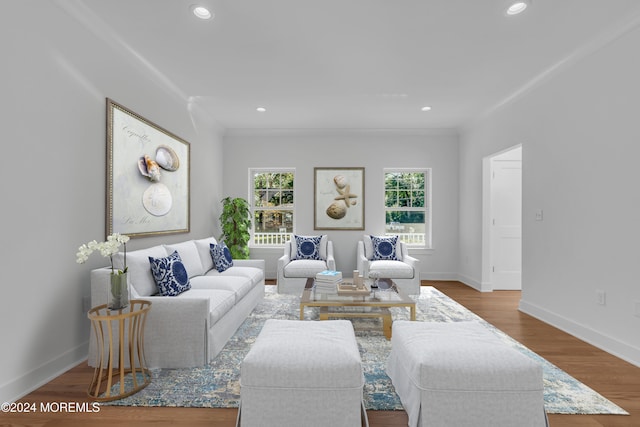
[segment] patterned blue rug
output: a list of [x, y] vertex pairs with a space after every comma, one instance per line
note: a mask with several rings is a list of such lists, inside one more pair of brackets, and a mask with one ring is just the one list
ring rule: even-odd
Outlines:
[[[275, 286], [267, 286], [265, 298], [245, 321], [213, 362], [205, 367], [184, 369], [154, 369], [152, 383], [135, 395], [108, 403], [112, 405], [131, 406], [198, 407], [226, 408], [238, 406], [240, 394], [239, 377], [240, 364], [260, 331], [265, 320], [269, 318], [290, 319], [299, 319], [299, 297], [275, 294]], [[628, 415], [627, 412], [480, 318], [433, 287], [423, 287], [417, 301], [417, 321], [453, 322], [473, 320], [481, 323], [510, 345], [543, 365], [545, 407], [548, 413], [559, 414], [609, 414]], [[366, 410], [404, 410], [385, 371], [385, 363], [391, 348], [390, 342], [383, 336], [381, 319], [352, 319], [361, 355], [366, 382], [364, 388]], [[392, 308], [393, 319], [408, 319], [408, 310], [404, 308]], [[306, 308], [305, 319], [318, 319], [317, 309]]]

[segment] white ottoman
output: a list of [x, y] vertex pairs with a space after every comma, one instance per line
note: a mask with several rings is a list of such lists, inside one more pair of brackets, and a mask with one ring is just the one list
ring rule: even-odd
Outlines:
[[451, 323], [395, 321], [393, 325], [392, 348], [387, 364], [387, 372], [409, 417], [409, 426], [503, 427], [538, 427], [547, 425], [547, 418], [544, 409], [542, 367], [536, 362], [507, 345], [491, 332], [477, 322], [457, 322]]
[[352, 324], [346, 320], [339, 320], [316, 322], [312, 321], [282, 320], [268, 319], [252, 347], [241, 364], [241, 403], [238, 417], [239, 425], [246, 427], [257, 426], [347, 426], [352, 427], [367, 423], [363, 403], [364, 378], [360, 356]]

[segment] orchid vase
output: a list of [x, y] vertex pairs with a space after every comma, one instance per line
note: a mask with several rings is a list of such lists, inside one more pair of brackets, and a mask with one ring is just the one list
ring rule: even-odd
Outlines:
[[107, 307], [111, 310], [120, 310], [126, 308], [129, 304], [129, 289], [128, 287], [127, 272], [112, 272], [110, 276], [110, 286], [108, 294], [108, 303]]

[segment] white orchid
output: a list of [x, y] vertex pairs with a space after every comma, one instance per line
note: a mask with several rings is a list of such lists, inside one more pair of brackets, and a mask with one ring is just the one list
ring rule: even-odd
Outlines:
[[127, 235], [123, 235], [119, 233], [114, 233], [108, 236], [107, 235], [107, 240], [103, 242], [98, 242], [94, 240], [80, 246], [78, 250], [76, 262], [80, 264], [84, 263], [92, 253], [96, 250], [100, 252], [102, 256], [110, 258], [112, 272], [114, 271], [113, 260], [113, 255], [117, 253], [121, 245], [123, 245], [124, 250], [124, 266], [123, 270], [119, 270], [118, 275], [127, 271], [126, 260], [126, 244], [130, 239]]

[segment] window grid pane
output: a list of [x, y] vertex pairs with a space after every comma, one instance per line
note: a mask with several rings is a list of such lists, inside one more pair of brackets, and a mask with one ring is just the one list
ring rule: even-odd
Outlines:
[[260, 246], [279, 246], [284, 244], [290, 237], [293, 232], [294, 214], [294, 172], [288, 172], [263, 171], [253, 173], [253, 197], [252, 215], [254, 219], [253, 224], [253, 245]]
[[426, 192], [427, 172], [404, 172], [390, 171], [385, 173], [385, 228], [387, 234], [396, 234], [400, 236], [401, 240], [412, 246], [425, 246], [430, 242], [429, 229], [426, 201]]

